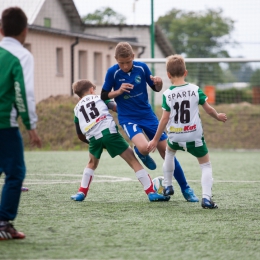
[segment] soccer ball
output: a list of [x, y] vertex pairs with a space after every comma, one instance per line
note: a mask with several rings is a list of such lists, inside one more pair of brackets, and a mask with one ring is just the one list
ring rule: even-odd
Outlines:
[[152, 181], [153, 185], [153, 189], [159, 194], [163, 194], [164, 184], [164, 178], [163, 176], [159, 176], [155, 178]]

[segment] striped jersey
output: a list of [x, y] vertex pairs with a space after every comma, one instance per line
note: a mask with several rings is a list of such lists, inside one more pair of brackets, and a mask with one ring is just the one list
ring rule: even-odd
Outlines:
[[198, 142], [198, 146], [202, 145], [201, 140], [203, 136], [203, 130], [201, 121], [199, 113], [199, 105], [203, 105], [207, 99], [207, 97], [199, 87], [193, 84], [188, 83], [180, 86], [172, 86], [163, 93], [163, 99], [162, 108], [165, 110], [170, 112], [170, 117], [167, 126], [168, 137], [170, 141], [179, 143], [182, 142], [191, 142], [193, 141]]
[[22, 46], [20, 42], [11, 37], [4, 37], [0, 43], [0, 129], [14, 127], [18, 127], [17, 118], [20, 115], [27, 130], [35, 129], [37, 120], [34, 95], [34, 65], [33, 58], [30, 52]]
[[116, 124], [111, 114], [110, 114], [107, 106], [103, 100], [101, 100], [100, 95], [87, 95], [80, 99], [80, 100], [77, 104], [74, 109], [74, 122], [79, 124], [82, 134], [85, 135], [87, 140], [94, 136], [97, 140], [103, 136], [102, 131], [106, 129], [110, 129], [110, 133], [117, 133]]

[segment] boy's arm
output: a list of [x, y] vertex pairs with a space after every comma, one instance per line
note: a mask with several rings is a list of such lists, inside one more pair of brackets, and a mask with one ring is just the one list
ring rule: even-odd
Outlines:
[[150, 70], [146, 63], [143, 63], [143, 68], [145, 73], [145, 77], [146, 81], [148, 84], [154, 91], [159, 92], [162, 90], [163, 82], [161, 78], [157, 76], [154, 76], [152, 75]]
[[78, 137], [82, 142], [90, 144], [89, 143], [89, 142], [86, 138], [84, 134], [82, 132], [80, 128], [78, 117], [75, 115], [74, 116], [74, 121], [76, 130]]
[[225, 113], [217, 113], [217, 112], [213, 107], [209, 105], [207, 101], [205, 101], [205, 102], [202, 106], [203, 108], [206, 112], [208, 114], [212, 117], [219, 121], [225, 122], [227, 121], [227, 117]]
[[104, 101], [106, 100], [115, 98], [125, 92], [129, 93], [132, 88], [133, 90], [133, 85], [128, 83], [125, 83], [121, 84], [120, 88], [114, 91], [112, 91], [113, 88], [115, 84], [114, 79], [114, 75], [115, 71], [111, 69], [108, 69], [108, 70], [105, 77], [105, 81], [102, 87], [101, 95], [100, 95], [102, 100]]
[[153, 76], [151, 74], [150, 77], [154, 84], [155, 91], [159, 92], [161, 91], [163, 86], [163, 82], [161, 78], [157, 76]]
[[104, 101], [106, 104], [108, 108], [109, 109], [115, 112], [117, 112], [117, 106], [116, 102], [115, 102], [112, 100], [104, 100]]
[[85, 135], [83, 135], [79, 126], [79, 125], [80, 124], [75, 122], [76, 131], [79, 139], [83, 142], [89, 144], [89, 142], [86, 138]]
[[40, 148], [42, 146], [42, 142], [36, 130], [36, 123], [38, 119], [36, 112], [36, 108], [34, 96], [34, 66], [33, 55], [29, 54], [23, 57], [23, 64], [16, 62], [13, 68], [14, 79], [15, 97], [15, 101], [16, 107], [28, 132], [30, 141], [31, 144]]
[[101, 95], [101, 99], [104, 100], [116, 98], [118, 96], [124, 93], [125, 92], [130, 93], [130, 90], [133, 89], [134, 86], [131, 84], [127, 83], [123, 83], [118, 90], [114, 91], [107, 91], [103, 89], [102, 88]]
[[157, 146], [161, 136], [164, 131], [169, 120], [170, 115], [170, 111], [163, 110], [163, 113], [160, 121], [156, 133], [154, 137], [148, 144], [147, 148], [149, 152], [154, 152]]

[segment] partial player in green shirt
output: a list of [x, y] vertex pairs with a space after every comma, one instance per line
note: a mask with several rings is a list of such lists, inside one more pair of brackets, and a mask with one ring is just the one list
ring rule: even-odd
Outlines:
[[23, 47], [27, 33], [27, 18], [23, 10], [17, 7], [11, 7], [4, 10], [1, 17], [1, 33], [4, 37], [0, 43], [0, 172], [5, 174], [5, 182], [2, 188], [2, 194], [0, 204], [0, 240], [17, 239], [22, 239], [26, 237], [22, 232], [18, 232], [10, 221], [13, 221], [17, 215], [22, 185], [25, 176], [26, 170], [24, 159], [24, 151], [22, 139], [17, 121], [18, 116], [21, 116], [23, 123], [28, 131], [31, 144], [41, 147], [41, 140], [38, 135], [36, 129], [37, 116], [35, 110], [33, 74], [34, 70], [33, 58], [29, 51]]

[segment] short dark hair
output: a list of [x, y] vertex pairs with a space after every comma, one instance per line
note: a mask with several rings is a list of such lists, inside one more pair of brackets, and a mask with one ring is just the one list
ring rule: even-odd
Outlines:
[[79, 96], [81, 98], [83, 97], [85, 93], [89, 91], [92, 86], [95, 90], [96, 88], [97, 87], [88, 80], [82, 79], [84, 80], [81, 80], [74, 82], [72, 86], [73, 92]]
[[6, 36], [16, 36], [20, 35], [23, 30], [27, 27], [27, 17], [23, 10], [21, 8], [17, 7], [11, 7], [6, 9], [2, 12], [1, 21], [1, 26], [5, 37]]

